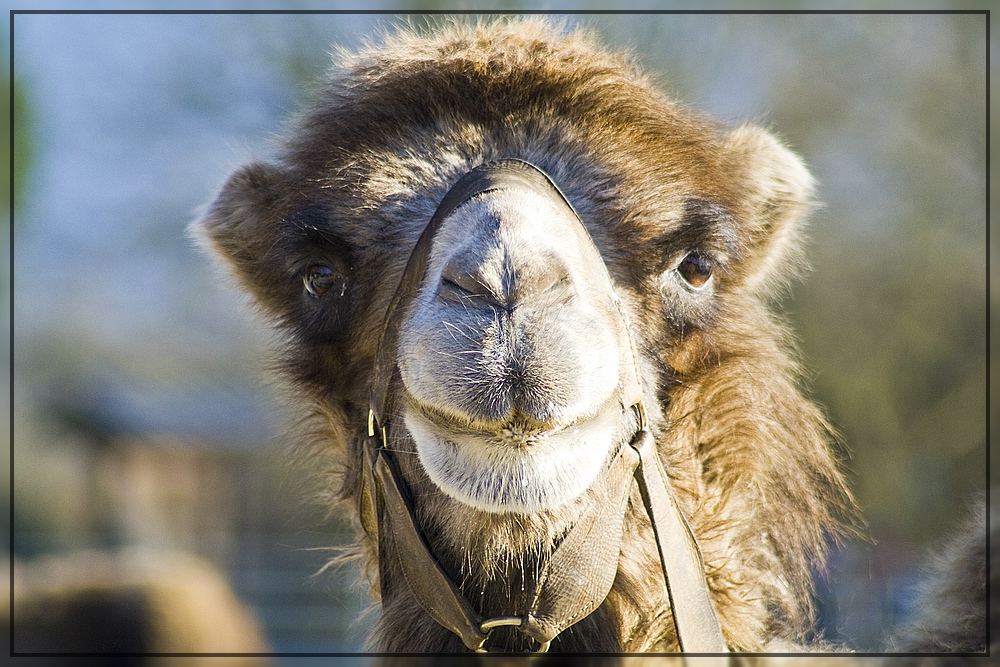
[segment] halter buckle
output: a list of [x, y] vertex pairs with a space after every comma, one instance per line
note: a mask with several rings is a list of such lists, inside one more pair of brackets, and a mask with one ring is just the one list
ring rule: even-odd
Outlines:
[[648, 420], [646, 410], [643, 402], [640, 398], [632, 407], [635, 411], [638, 423], [637, 433], [646, 429], [648, 425]]
[[[481, 622], [479, 626], [480, 632], [485, 635], [482, 641], [474, 650], [478, 653], [488, 653], [485, 644], [496, 627], [515, 627], [524, 634], [523, 628], [525, 619], [521, 617], [509, 616], [490, 618]], [[543, 653], [547, 652], [551, 644], [551, 640], [540, 643], [538, 648], [532, 653]]]
[[386, 448], [388, 444], [387, 441], [386, 428], [378, 422], [373, 409], [370, 408], [368, 412], [367, 429], [368, 437], [373, 438], [378, 431], [381, 439], [380, 444], [380, 448]]

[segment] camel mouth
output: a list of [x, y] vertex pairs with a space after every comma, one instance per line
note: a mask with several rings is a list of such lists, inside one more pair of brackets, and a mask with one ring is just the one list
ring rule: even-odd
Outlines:
[[536, 446], [568, 429], [577, 428], [586, 424], [588, 418], [579, 419], [569, 423], [541, 422], [518, 410], [503, 420], [490, 422], [448, 413], [429, 405], [419, 403], [411, 399], [410, 406], [427, 422], [433, 425], [438, 432], [450, 434], [453, 440], [477, 439], [490, 446], [519, 448], [526, 449]]
[[422, 406], [410, 404], [403, 410], [403, 421], [415, 444], [418, 459], [431, 481], [451, 498], [480, 510], [493, 513], [536, 513], [555, 509], [580, 497], [600, 474], [609, 458], [622, 441], [629, 426], [623, 423], [621, 408], [616, 401], [610, 401], [608, 406], [595, 414], [569, 424], [552, 426], [547, 428], [517, 418], [483, 429], [470, 422], [462, 422]]

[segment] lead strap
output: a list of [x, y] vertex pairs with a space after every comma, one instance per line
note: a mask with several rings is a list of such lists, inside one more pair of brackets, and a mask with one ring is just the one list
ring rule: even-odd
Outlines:
[[636, 480], [652, 524], [660, 557], [680, 650], [687, 653], [726, 653], [727, 649], [710, 597], [701, 554], [690, 527], [667, 486], [665, 474], [655, 448], [654, 440], [649, 430], [642, 430], [631, 445], [641, 458], [636, 473]]

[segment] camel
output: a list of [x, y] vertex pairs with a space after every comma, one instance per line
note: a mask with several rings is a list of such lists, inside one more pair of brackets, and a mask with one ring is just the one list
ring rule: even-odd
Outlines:
[[801, 645], [813, 628], [812, 571], [823, 568], [829, 540], [853, 531], [855, 512], [823, 413], [803, 391], [791, 333], [773, 303], [803, 267], [802, 225], [813, 205], [814, 181], [800, 158], [771, 132], [751, 125], [722, 128], [661, 94], [626, 56], [606, 51], [588, 31], [566, 31], [543, 20], [500, 20], [444, 26], [426, 35], [402, 29], [354, 53], [342, 52], [312, 104], [296, 119], [273, 162], [252, 162], [232, 174], [196, 229], [280, 334], [280, 370], [309, 416], [311, 453], [331, 462], [328, 495], [356, 520], [358, 539], [354, 548], [380, 607], [370, 646], [377, 652], [551, 651], [568, 653], [778, 651]]

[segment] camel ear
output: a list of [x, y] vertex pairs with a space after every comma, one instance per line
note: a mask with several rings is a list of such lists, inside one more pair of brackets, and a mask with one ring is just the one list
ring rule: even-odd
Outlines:
[[192, 225], [192, 230], [199, 242], [228, 265], [242, 287], [251, 293], [259, 305], [272, 316], [281, 315], [280, 306], [288, 297], [288, 280], [284, 273], [279, 240], [283, 193], [287, 192], [284, 175], [278, 168], [262, 163], [252, 163], [240, 169], [230, 176], [207, 213]]
[[742, 271], [745, 287], [758, 294], [772, 294], [800, 271], [803, 265], [802, 228], [807, 215], [813, 207], [814, 180], [800, 158], [764, 129], [750, 126], [741, 126], [731, 131], [724, 139], [725, 161], [733, 171], [731, 178], [740, 195], [740, 209], [737, 214], [740, 224], [739, 234], [743, 251]]

